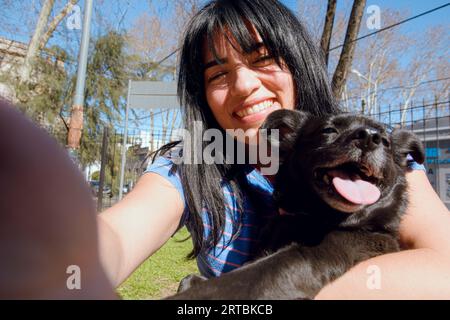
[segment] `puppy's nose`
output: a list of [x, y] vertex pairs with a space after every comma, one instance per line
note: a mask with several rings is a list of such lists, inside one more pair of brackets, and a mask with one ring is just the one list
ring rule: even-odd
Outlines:
[[363, 150], [372, 150], [374, 149], [380, 144], [381, 140], [381, 135], [376, 129], [364, 127], [356, 130], [353, 135], [353, 140], [356, 140], [359, 147]]

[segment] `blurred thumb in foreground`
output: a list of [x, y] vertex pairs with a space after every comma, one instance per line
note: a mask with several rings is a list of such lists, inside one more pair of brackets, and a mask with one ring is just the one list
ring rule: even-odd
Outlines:
[[113, 299], [117, 297], [100, 264], [95, 207], [88, 187], [79, 171], [61, 147], [41, 129], [23, 116], [6, 102], [0, 99], [0, 299]]

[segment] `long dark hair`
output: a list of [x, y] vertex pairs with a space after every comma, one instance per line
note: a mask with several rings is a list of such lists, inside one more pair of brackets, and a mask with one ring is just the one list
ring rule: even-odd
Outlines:
[[[276, 0], [216, 0], [207, 4], [193, 17], [188, 25], [183, 38], [179, 63], [178, 94], [184, 117], [184, 128], [189, 132], [194, 132], [194, 122], [202, 121], [204, 130], [214, 128], [221, 130], [206, 101], [203, 71], [204, 59], [204, 45], [206, 44], [217, 59], [212, 39], [219, 33], [231, 35], [246, 54], [255, 47], [256, 40], [249, 29], [249, 23], [255, 27], [269, 53], [279, 65], [282, 60], [293, 76], [295, 87], [296, 108], [308, 111], [316, 115], [339, 112], [338, 108], [332, 95], [322, 53], [313, 42], [306, 29], [289, 9]], [[225, 213], [225, 201], [221, 183], [228, 183], [233, 192], [237, 195], [237, 204], [242, 207], [242, 190], [244, 182], [236, 166], [203, 163], [175, 165], [173, 169], [180, 174], [189, 215], [187, 224], [190, 230], [194, 247], [188, 257], [195, 257], [204, 250], [217, 244], [224, 229]], [[204, 240], [204, 230], [202, 216], [202, 208], [207, 208], [208, 219], [212, 227], [208, 238]], [[178, 143], [171, 143], [160, 149], [158, 154], [163, 154]], [[237, 235], [240, 229], [240, 221], [235, 221], [233, 234]]]

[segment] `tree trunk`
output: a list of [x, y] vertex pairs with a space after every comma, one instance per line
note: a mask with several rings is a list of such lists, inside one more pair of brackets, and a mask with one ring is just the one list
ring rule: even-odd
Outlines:
[[[163, 120], [162, 123], [162, 132], [161, 139], [163, 140], [162, 143], [165, 144], [167, 143], [166, 137], [168, 129], [169, 123], [169, 117], [170, 109], [166, 109], [165, 112], [165, 121]], [[161, 117], [163, 119], [163, 116], [162, 114]]]
[[171, 123], [167, 132], [165, 139], [166, 141], [170, 142], [172, 137], [173, 132], [176, 122], [176, 121], [178, 117], [179, 109], [170, 109], [173, 110], [172, 116]]
[[332, 33], [335, 15], [336, 7], [337, 0], [328, 0], [328, 4], [327, 9], [326, 18], [325, 22], [321, 39], [321, 46], [324, 56], [326, 65], [328, 65], [329, 54], [329, 50]]
[[64, 7], [59, 14], [55, 16], [51, 23], [48, 26], [47, 30], [40, 40], [40, 43], [39, 48], [42, 49], [44, 48], [51, 37], [56, 28], [59, 24], [67, 15], [71, 11], [74, 6], [80, 0], [70, 0]]
[[41, 9], [37, 24], [33, 35], [28, 47], [24, 63], [20, 71], [20, 78], [21, 82], [29, 82], [33, 63], [37, 56], [39, 52], [39, 44], [48, 22], [49, 17], [53, 7], [55, 0], [45, 0], [43, 5]]
[[155, 149], [154, 142], [154, 115], [153, 111], [150, 111], [150, 128], [151, 132], [150, 149], [152, 153]]
[[343, 87], [345, 83], [347, 77], [348, 71], [351, 66], [356, 43], [355, 41], [358, 35], [365, 6], [367, 0], [354, 0], [353, 6], [349, 20], [347, 29], [343, 48], [335, 71], [333, 77], [332, 81], [333, 93], [336, 98], [340, 99]]

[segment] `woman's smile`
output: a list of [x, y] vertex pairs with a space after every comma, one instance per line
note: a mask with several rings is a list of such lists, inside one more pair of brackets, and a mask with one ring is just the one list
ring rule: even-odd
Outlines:
[[245, 125], [249, 125], [253, 123], [259, 123], [265, 119], [270, 113], [276, 110], [281, 109], [281, 105], [273, 99], [267, 99], [260, 102], [252, 103], [254, 102], [243, 104], [237, 111], [233, 112], [233, 116], [235, 117]]
[[246, 131], [252, 129], [256, 133], [259, 128], [270, 113], [279, 109], [294, 109], [294, 83], [292, 75], [282, 62], [279, 66], [274, 58], [270, 56], [259, 35], [255, 30], [254, 35], [256, 43], [254, 52], [243, 53], [238, 44], [226, 38], [219, 33], [214, 40], [214, 44], [217, 57], [213, 55], [210, 49], [205, 44], [204, 62], [205, 66], [204, 79], [207, 102], [216, 120], [223, 129], [242, 129]]

